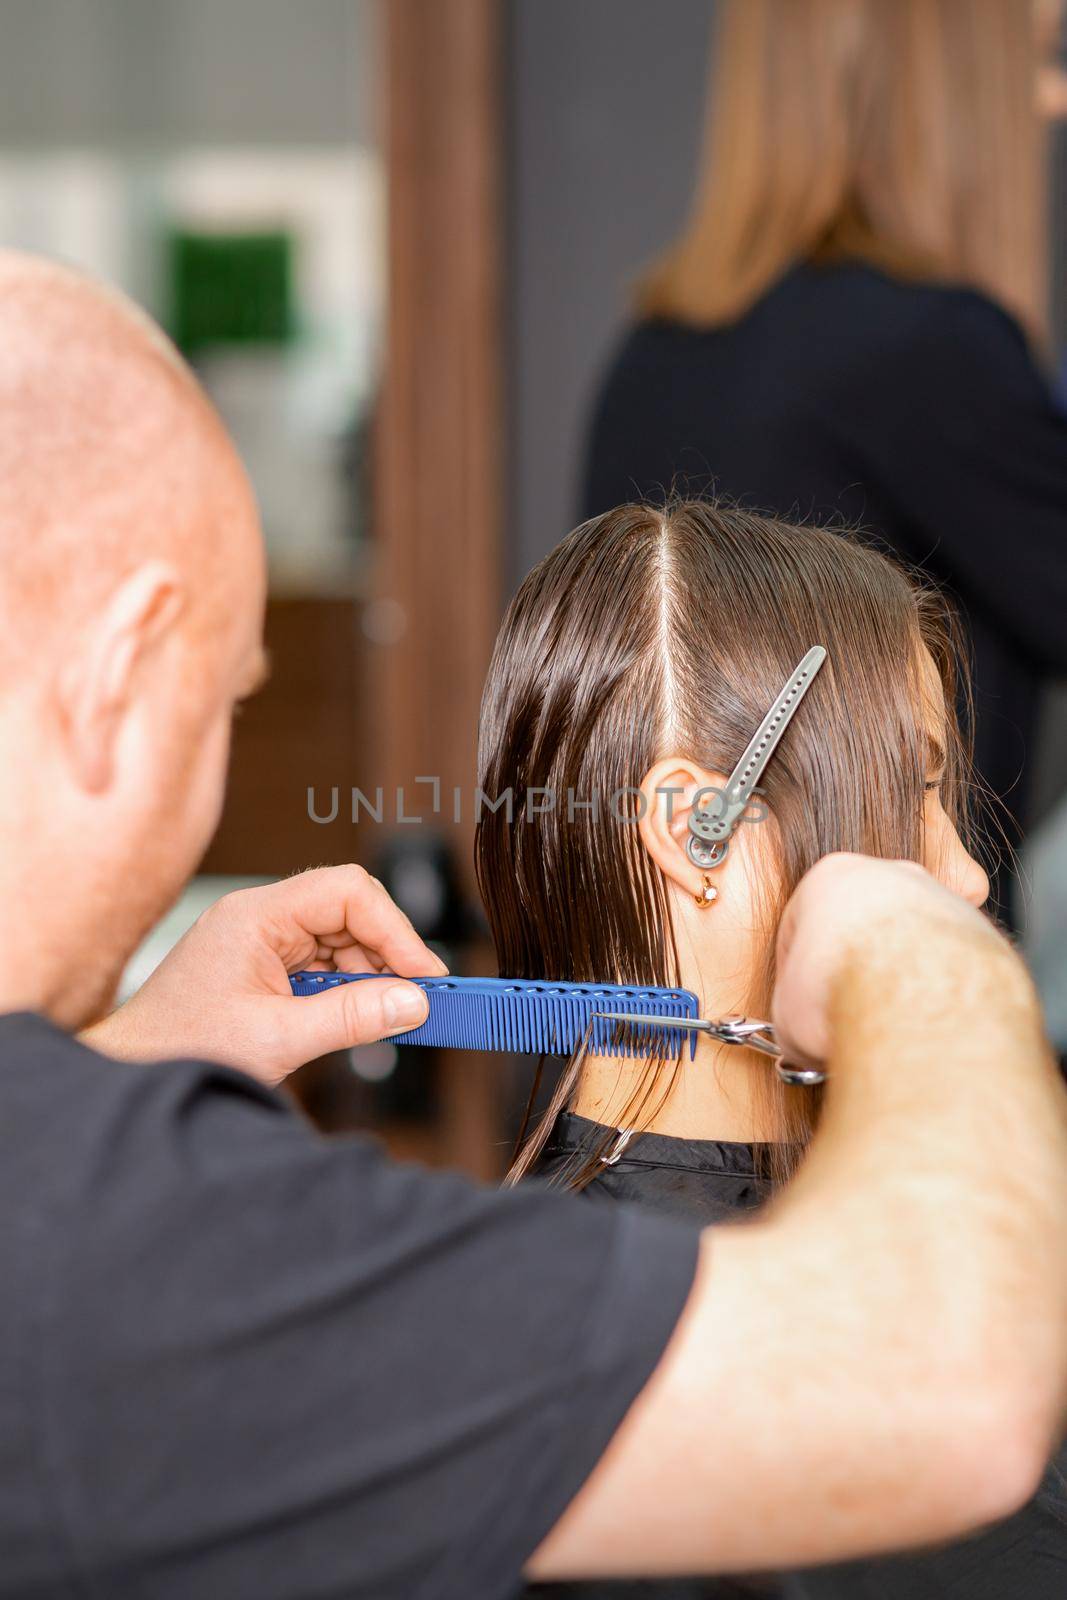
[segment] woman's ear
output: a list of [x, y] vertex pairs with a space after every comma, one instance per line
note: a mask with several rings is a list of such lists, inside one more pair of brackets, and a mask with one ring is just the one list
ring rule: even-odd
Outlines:
[[672, 756], [659, 761], [647, 773], [641, 785], [643, 799], [639, 828], [643, 845], [664, 876], [679, 889], [694, 896], [699, 894], [703, 881], [703, 872], [691, 862], [686, 852], [689, 817], [694, 806], [713, 809], [728, 780], [725, 775], [708, 770], [686, 757]]

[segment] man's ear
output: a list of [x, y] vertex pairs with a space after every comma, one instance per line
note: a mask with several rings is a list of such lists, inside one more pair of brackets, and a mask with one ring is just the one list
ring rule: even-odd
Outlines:
[[111, 781], [119, 732], [134, 695], [137, 671], [171, 630], [185, 607], [186, 589], [179, 571], [167, 562], [153, 561], [138, 568], [113, 592], [103, 609], [93, 618], [61, 669], [58, 685], [60, 725], [71, 770], [78, 784], [89, 793], [103, 792]]
[[703, 879], [702, 871], [691, 863], [686, 853], [689, 815], [695, 803], [701, 808], [716, 807], [716, 791], [722, 792], [728, 780], [725, 775], [708, 770], [686, 757], [672, 756], [659, 761], [647, 773], [641, 785], [643, 804], [639, 827], [642, 843], [663, 874], [680, 889], [692, 895], [699, 894]]

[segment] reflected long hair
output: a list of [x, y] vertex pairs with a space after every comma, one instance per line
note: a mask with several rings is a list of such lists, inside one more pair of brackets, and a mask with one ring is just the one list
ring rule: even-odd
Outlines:
[[[866, 542], [825, 528], [798, 526], [708, 501], [675, 501], [663, 507], [628, 504], [578, 526], [529, 574], [506, 611], [481, 700], [479, 786], [491, 800], [513, 790], [514, 810], [481, 808], [475, 843], [476, 870], [502, 974], [519, 978], [677, 986], [680, 968], [665, 883], [633, 825], [639, 787], [654, 763], [668, 756], [687, 756], [709, 770], [730, 773], [788, 675], [812, 643], [823, 643], [829, 653], [761, 779], [776, 871], [759, 907], [766, 957], [742, 1009], [765, 1016], [774, 980], [774, 935], [781, 910], [803, 873], [827, 852], [845, 850], [919, 861], [929, 755], [922, 706], [921, 645], [930, 650], [944, 690], [946, 713], [944, 807], [969, 844], [969, 746], [954, 708], [966, 678], [955, 614], [940, 594]], [[778, 1133], [775, 1176], [783, 1176], [814, 1125], [819, 1092], [782, 1088], [768, 1072], [766, 1113]], [[680, 1054], [648, 1061], [621, 1119], [626, 1126], [646, 1127], [671, 1090]], [[581, 1057], [566, 1068], [539, 1126], [522, 1146], [509, 1178], [528, 1172], [577, 1082]], [[595, 1173], [610, 1131], [568, 1181], [579, 1187]], [[551, 791], [555, 806], [523, 804], [534, 790]]]
[[704, 157], [688, 223], [639, 288], [642, 312], [709, 327], [737, 319], [791, 266], [806, 259], [864, 258], [894, 275], [975, 287], [1002, 303], [1040, 344], [1047, 319], [1045, 130], [1036, 108], [1037, 37], [1031, 0], [721, 0], [712, 60]]

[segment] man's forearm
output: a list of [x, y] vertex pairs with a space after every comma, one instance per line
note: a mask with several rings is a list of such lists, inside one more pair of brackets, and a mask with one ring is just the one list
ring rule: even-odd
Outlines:
[[[835, 1397], [843, 1423], [834, 1451], [856, 1487], [884, 1467], [882, 1537], [887, 1543], [911, 1515], [914, 1539], [935, 1538], [958, 1516], [976, 1523], [1001, 1515], [1027, 1490], [1056, 1439], [1065, 1401], [1064, 1329], [1067, 1324], [1067, 1098], [1046, 1042], [1037, 997], [1022, 964], [990, 925], [949, 920], [910, 937], [906, 927], [890, 928], [842, 973], [832, 1004], [834, 1045], [823, 1126], [797, 1182], [782, 1198], [778, 1220], [802, 1261], [811, 1244], [810, 1271], [823, 1274], [825, 1360], [844, 1380]], [[888, 1400], [882, 1461], [867, 1430], [878, 1424], [879, 1385]]]
[[147, 1053], [138, 1043], [138, 1034], [135, 1026], [130, 1025], [129, 1016], [124, 1007], [120, 1007], [98, 1019], [80, 1031], [78, 1037], [81, 1042], [91, 1048], [120, 1060], [141, 1060]]
[[[1032, 1488], [1062, 1412], [1065, 1380], [1064, 1327], [1067, 1320], [1067, 1102], [1044, 1037], [1036, 995], [1021, 963], [989, 923], [950, 915], [942, 921], [888, 924], [842, 969], [831, 1001], [832, 1043], [824, 1116], [807, 1162], [750, 1241], [737, 1232], [713, 1251], [712, 1287], [720, 1299], [733, 1252], [739, 1291], [754, 1321], [743, 1343], [780, 1394], [779, 1418], [788, 1425], [759, 1465], [769, 1494], [784, 1502], [799, 1480], [823, 1507], [820, 1518], [797, 1512], [790, 1562], [937, 1538], [1004, 1514]], [[765, 1319], [752, 1303], [754, 1270], [764, 1273], [764, 1307], [794, 1302], [795, 1319]], [[790, 1513], [776, 1511], [781, 1537]]]
[[[1042, 1407], [1067, 1398], [1063, 1332], [1067, 1319], [1067, 1095], [1046, 1039], [1038, 997], [1026, 970], [1005, 940], [986, 922], [928, 924], [913, 954], [908, 929], [892, 930], [843, 971], [833, 999], [833, 1079], [820, 1136], [787, 1204], [805, 1218], [837, 1191], [895, 1241], [913, 1232], [922, 1249], [900, 1252], [941, 1304], [943, 1342], [959, 1335], [968, 1354], [977, 1351], [1004, 1380], [1016, 1382], [1021, 1407], [1029, 1394]], [[1030, 1308], [1025, 1328], [1018, 1326], [1021, 1305]]]
[[658, 1570], [734, 1570], [799, 1564], [947, 1537], [1010, 1511], [1035, 1481], [1063, 1405], [1067, 1303], [1067, 1123], [1064, 1094], [1046, 1047], [1032, 986], [1007, 944], [971, 914], [938, 922], [906, 917], [875, 930], [835, 982], [826, 1114], [796, 1182], [753, 1223], [708, 1232], [697, 1286], [673, 1344], [591, 1484], [538, 1556], [537, 1571], [557, 1576], [603, 1569], [604, 1551], [590, 1546], [589, 1527], [601, 1524], [618, 1572], [637, 1571], [656, 1538], [646, 1519], [612, 1515], [612, 1497], [663, 1509]]

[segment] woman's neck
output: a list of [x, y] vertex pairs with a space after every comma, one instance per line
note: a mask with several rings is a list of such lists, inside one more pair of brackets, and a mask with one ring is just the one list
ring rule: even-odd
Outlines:
[[589, 1057], [583, 1064], [572, 1109], [578, 1114], [613, 1126], [639, 1126], [644, 1130], [682, 1138], [744, 1142], [771, 1140], [780, 1137], [767, 1075], [774, 1070], [768, 1058], [748, 1049], [719, 1045], [701, 1036], [694, 1059], [690, 1061], [687, 1048], [681, 1065], [665, 1065], [645, 1098], [646, 1062], [617, 1057]]
[[[694, 1058], [690, 1061], [688, 1041], [680, 1064], [664, 1066], [653, 1080], [647, 1062], [623, 1057], [590, 1057], [583, 1063], [572, 1108], [579, 1114], [615, 1126], [633, 1126], [684, 1139], [741, 1142], [773, 1141], [782, 1137], [777, 1086], [770, 1058], [750, 1049], [722, 1044], [699, 1034]], [[764, 941], [748, 908], [730, 897], [727, 919], [714, 910], [715, 924], [708, 923], [706, 910], [694, 911], [690, 897], [676, 896], [672, 914], [675, 947], [678, 953], [680, 985], [696, 994], [701, 1017], [720, 1017], [736, 1014], [748, 1005], [764, 955]]]

